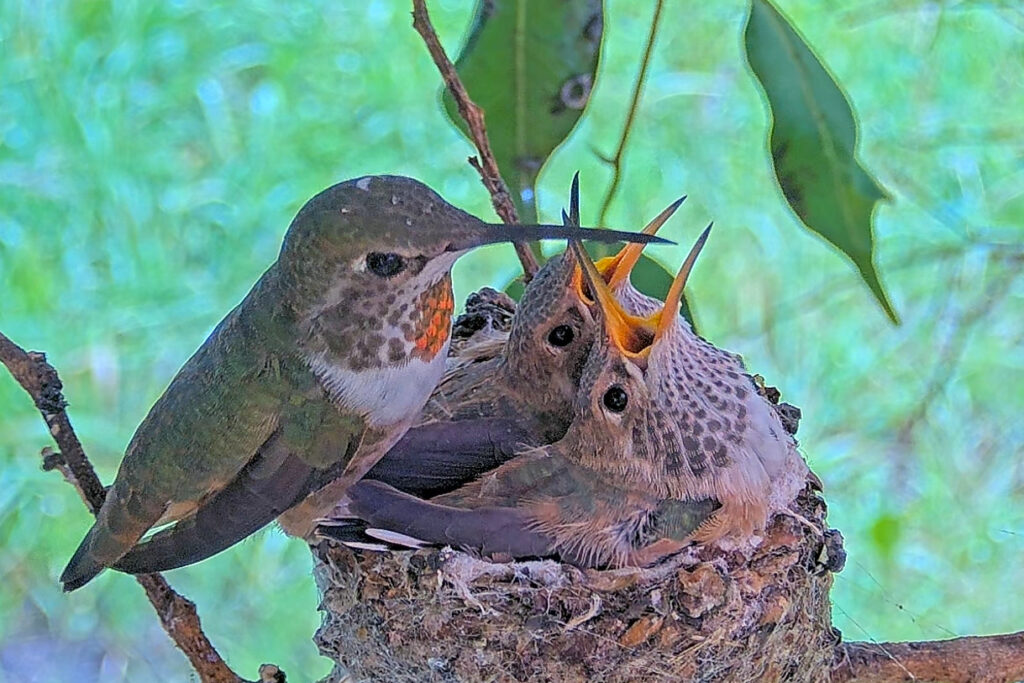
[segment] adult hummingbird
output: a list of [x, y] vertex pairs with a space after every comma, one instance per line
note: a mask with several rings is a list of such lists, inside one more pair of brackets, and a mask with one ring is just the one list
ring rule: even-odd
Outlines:
[[360, 478], [400, 438], [420, 410], [444, 371], [453, 305], [450, 270], [457, 258], [476, 246], [504, 241], [575, 237], [605, 241], [632, 240], [651, 241], [651, 236], [554, 226], [490, 225], [452, 206], [421, 182], [399, 176], [369, 176], [336, 184], [307, 201], [290, 225], [278, 258], [182, 368], [137, 429], [96, 520], [60, 577], [65, 590], [75, 590], [110, 565], [130, 571], [152, 571], [134, 563], [129, 553], [151, 527], [174, 522], [173, 526], [154, 535], [146, 544], [164, 569], [203, 559], [248, 536], [331, 481], [339, 480], [342, 487]]
[[[594, 331], [585, 307], [580, 304], [579, 272], [574, 260], [550, 262], [529, 284], [520, 309], [534, 315], [520, 315], [507, 344], [484, 344], [490, 351], [473, 352], [479, 361], [450, 367], [418, 422], [368, 475], [422, 495], [453, 489], [506, 460], [523, 444], [542, 445], [558, 438], [569, 424], [568, 403]], [[210, 554], [217, 538], [232, 539], [252, 524], [246, 487], [230, 487], [204, 506], [202, 514], [178, 524], [131, 549], [114, 567], [132, 573], [160, 571], [197, 562]], [[315, 521], [330, 513], [350, 481], [342, 478], [279, 515], [278, 522], [291, 535], [309, 537]], [[566, 226], [578, 226], [578, 178], [574, 178], [570, 215], [563, 218]], [[642, 250], [630, 244], [621, 251], [629, 260], [619, 272], [632, 267]], [[539, 395], [532, 387], [548, 377], [553, 392]], [[643, 232], [652, 236], [672, 212], [665, 213]], [[511, 345], [518, 349], [511, 359], [501, 350]], [[533, 358], [531, 365], [515, 359]]]
[[[547, 445], [562, 438], [572, 419], [572, 400], [577, 391], [580, 374], [597, 328], [589, 309], [591, 304], [583, 292], [580, 268], [571, 249], [551, 259], [525, 289], [507, 335], [483, 335], [483, 340], [461, 349], [456, 363], [451, 364], [416, 424], [367, 474], [368, 479], [383, 481], [403, 491], [426, 497], [449, 491], [494, 468], [524, 448]], [[613, 291], [629, 286], [629, 273], [638, 260], [644, 244], [628, 244], [613, 256], [598, 261], [598, 270]], [[573, 227], [579, 224], [579, 175], [572, 182], [568, 213], [563, 211], [563, 224]], [[642, 230], [653, 236], [682, 203], [682, 199], [672, 203]]]

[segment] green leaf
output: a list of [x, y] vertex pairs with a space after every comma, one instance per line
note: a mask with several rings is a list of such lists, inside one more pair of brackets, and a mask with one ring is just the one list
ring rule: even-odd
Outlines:
[[[489, 139], [499, 167], [524, 221], [536, 221], [535, 184], [542, 167], [552, 152], [571, 132], [588, 101], [596, 73], [601, 44], [603, 13], [602, 0], [478, 0], [473, 24], [464, 47], [456, 62], [456, 69], [471, 98], [484, 109]], [[458, 113], [451, 95], [445, 89], [443, 102], [450, 119], [466, 134], [468, 130]]]
[[773, 121], [770, 138], [770, 149], [779, 186], [788, 203], [807, 228], [826, 239], [850, 258], [891, 320], [898, 324], [898, 318], [888, 299], [873, 263], [872, 214], [877, 201], [889, 198], [887, 194], [855, 159], [857, 124], [853, 110], [839, 86], [791, 24], [766, 0], [752, 0], [752, 7], [745, 33], [745, 47], [750, 67], [764, 89]]
[[525, 289], [525, 285], [521, 276], [517, 276], [505, 285], [502, 291], [518, 303], [521, 299], [523, 293]]

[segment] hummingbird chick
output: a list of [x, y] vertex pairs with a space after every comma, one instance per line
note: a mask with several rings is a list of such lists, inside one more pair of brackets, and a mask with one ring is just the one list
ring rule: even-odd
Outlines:
[[[660, 310], [642, 318], [626, 313], [577, 242], [573, 249], [584, 268], [584, 279], [602, 326], [583, 371], [573, 407], [574, 419], [563, 439], [547, 447], [528, 451], [458, 490], [424, 502], [378, 482], [362, 482], [349, 491], [349, 509], [372, 526], [419, 539], [519, 557], [553, 555], [585, 567], [645, 565], [695, 541], [712, 541], [728, 535], [747, 538], [765, 526], [770, 513], [786, 509], [803, 485], [808, 470], [771, 406], [754, 392], [752, 383], [735, 357], [698, 338], [677, 314], [683, 287], [711, 226], [692, 249]], [[370, 533], [388, 541], [391, 537], [374, 529]]]
[[[455, 260], [475, 247], [491, 243], [556, 238], [652, 241], [650, 236], [555, 226], [490, 225], [452, 206], [421, 182], [399, 176], [368, 176], [334, 185], [307, 202], [289, 226], [279, 257], [180, 370], [137, 429], [96, 520], [60, 577], [65, 590], [79, 588], [108, 566], [134, 573], [158, 571], [196, 562], [235, 544], [331, 483], [338, 490], [359, 479], [397, 441], [415, 419], [444, 371], [454, 307], [450, 272]], [[173, 523], [140, 543], [150, 528]]]
[[744, 540], [764, 529], [772, 513], [785, 511], [805, 484], [810, 472], [773, 406], [757, 392], [754, 380], [746, 371], [740, 356], [718, 348], [694, 333], [688, 322], [677, 314], [686, 280], [711, 229], [709, 225], [697, 242], [675, 278], [662, 309], [642, 318], [628, 313], [589, 266], [587, 282], [596, 298], [617, 346], [631, 371], [640, 373], [653, 408], [645, 416], [646, 429], [637, 428], [631, 445], [631, 476], [643, 481], [643, 487], [667, 498], [684, 500], [714, 498], [722, 507], [694, 533], [694, 540], [709, 542], [728, 536]]

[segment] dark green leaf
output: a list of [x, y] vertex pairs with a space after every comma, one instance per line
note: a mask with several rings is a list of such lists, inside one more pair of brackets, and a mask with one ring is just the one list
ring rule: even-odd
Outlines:
[[[643, 293], [663, 301], [667, 295], [674, 277], [665, 266], [644, 254], [639, 260], [631, 273], [631, 280], [634, 286]], [[681, 312], [685, 319], [696, 329], [691, 311], [684, 293], [681, 303]]]
[[794, 28], [767, 0], [752, 0], [752, 8], [745, 34], [745, 46], [751, 69], [764, 89], [773, 121], [770, 144], [777, 180], [786, 200], [808, 229], [818, 234], [849, 256], [889, 317], [897, 324], [898, 319], [879, 280], [873, 261], [872, 212], [877, 202], [889, 197], [876, 181], [860, 166], [855, 157], [857, 125], [853, 110], [839, 86]]
[[525, 288], [522, 276], [517, 276], [508, 283], [505, 286], [502, 291], [518, 303], [520, 301]]
[[[478, 0], [474, 22], [464, 48], [456, 62], [456, 68], [471, 98], [484, 109], [490, 142], [498, 164], [523, 220], [536, 221], [534, 187], [541, 168], [554, 149], [566, 138], [577, 122], [588, 100], [596, 72], [601, 43], [603, 16], [601, 0]], [[465, 133], [466, 128], [449, 93], [445, 91], [443, 99], [448, 115]]]

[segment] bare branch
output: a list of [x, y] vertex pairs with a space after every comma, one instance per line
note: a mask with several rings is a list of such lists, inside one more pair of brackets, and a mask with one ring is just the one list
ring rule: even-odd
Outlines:
[[874, 644], [858, 642], [846, 643], [840, 646], [840, 659], [832, 672], [832, 682], [837, 683], [869, 682], [874, 683], [893, 683], [905, 681], [963, 683], [1001, 683], [1024, 679], [1024, 631], [1011, 634], [988, 636], [971, 636], [935, 641]]
[[977, 324], [985, 318], [1003, 299], [1016, 279], [1017, 271], [1012, 269], [993, 278], [977, 301], [972, 303], [952, 328], [952, 332], [943, 343], [937, 354], [935, 363], [924, 393], [911, 414], [906, 417], [897, 434], [897, 442], [904, 445], [909, 445], [911, 434], [925, 417], [935, 401], [946, 389], [950, 381], [957, 371], [968, 341]]
[[[422, 37], [433, 60], [453, 97], [461, 116], [468, 126], [472, 139], [480, 157], [471, 157], [467, 160], [478, 172], [484, 185], [490, 194], [496, 212], [506, 224], [519, 223], [519, 218], [507, 186], [502, 178], [487, 135], [483, 110], [473, 102], [441, 44], [430, 19], [424, 0], [413, 0], [413, 27]], [[537, 261], [528, 244], [516, 242], [514, 246], [523, 268], [526, 282], [533, 278], [539, 267]]]
[[[106, 492], [87, 457], [66, 413], [61, 381], [55, 369], [46, 360], [44, 353], [27, 352], [0, 332], [0, 360], [34, 401], [61, 453], [44, 451], [44, 469], [58, 469], [78, 490], [94, 517], [103, 504]], [[229, 668], [203, 631], [194, 604], [173, 590], [160, 573], [135, 576], [156, 611], [162, 626], [176, 645], [187, 657], [203, 683], [246, 683]]]
[[47, 363], [44, 354], [35, 352], [26, 352], [0, 332], [0, 360], [5, 364], [12, 375], [30, 395], [43, 418], [62, 455], [62, 459], [93, 516], [98, 513], [105, 497], [105, 490], [89, 462], [64, 410], [66, 403], [62, 394], [62, 384], [54, 368]]
[[620, 184], [624, 152], [629, 138], [638, 109], [640, 99], [650, 63], [663, 9], [663, 0], [658, 0], [655, 8], [645, 49], [637, 78], [635, 82], [630, 105], [616, 152], [612, 158], [608, 159], [602, 155], [597, 155], [613, 167], [613, 177], [602, 203], [599, 215], [598, 224], [604, 226], [607, 212]]

